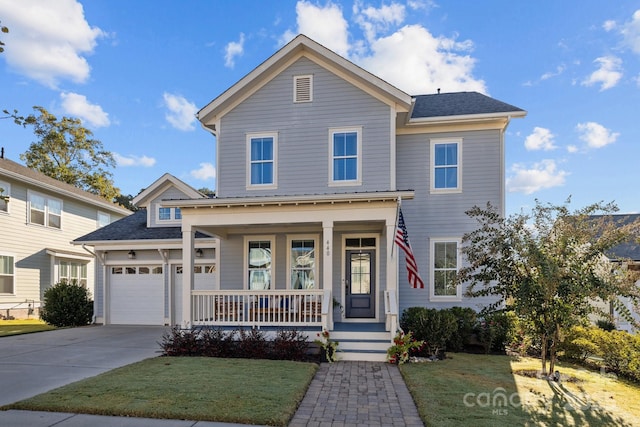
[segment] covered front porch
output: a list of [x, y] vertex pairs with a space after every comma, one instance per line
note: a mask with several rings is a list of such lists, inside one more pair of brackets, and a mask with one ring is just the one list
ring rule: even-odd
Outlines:
[[[164, 202], [182, 208], [183, 266], [180, 318], [175, 321], [182, 325], [203, 326], [269, 328], [302, 328], [313, 331], [328, 330], [333, 340], [352, 329], [353, 334], [342, 338], [341, 350], [358, 349], [361, 353], [374, 349], [365, 347], [388, 348], [398, 327], [397, 268], [397, 251], [392, 250], [396, 223], [397, 204], [401, 195], [410, 198], [413, 194], [391, 193], [363, 193], [308, 197], [266, 197], [227, 199], [206, 199]], [[215, 289], [194, 288], [193, 266], [194, 262], [194, 235], [198, 231], [220, 238], [218, 264], [219, 280]], [[372, 360], [360, 354], [353, 360]], [[336, 330], [335, 323], [341, 324], [341, 331]], [[365, 325], [371, 325], [369, 334]], [[308, 338], [315, 339], [315, 332]]]

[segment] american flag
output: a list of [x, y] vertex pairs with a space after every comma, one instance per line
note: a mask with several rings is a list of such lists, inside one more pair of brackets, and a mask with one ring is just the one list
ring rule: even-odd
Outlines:
[[395, 242], [405, 253], [405, 258], [408, 275], [408, 280], [412, 288], [424, 288], [424, 283], [419, 274], [415, 258], [409, 241], [408, 234], [401, 209], [398, 210], [398, 222], [395, 237]]

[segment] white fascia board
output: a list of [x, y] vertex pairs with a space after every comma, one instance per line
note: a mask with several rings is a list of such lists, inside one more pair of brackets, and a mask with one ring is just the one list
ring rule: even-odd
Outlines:
[[410, 119], [407, 123], [408, 127], [412, 125], [448, 123], [455, 122], [485, 121], [499, 119], [521, 118], [526, 116], [527, 112], [525, 111], [517, 111], [515, 112], [493, 113], [478, 114], [460, 115], [444, 116]]

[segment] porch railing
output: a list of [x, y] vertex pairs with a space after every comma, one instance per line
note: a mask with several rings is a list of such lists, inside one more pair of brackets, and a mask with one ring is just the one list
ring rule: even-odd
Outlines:
[[263, 291], [247, 290], [221, 290], [211, 291], [193, 290], [191, 294], [192, 324], [196, 326], [204, 325], [221, 326], [318, 326], [326, 327], [329, 321], [326, 308], [323, 311], [323, 301], [326, 301], [326, 292], [330, 295], [330, 291], [318, 290], [267, 290]]

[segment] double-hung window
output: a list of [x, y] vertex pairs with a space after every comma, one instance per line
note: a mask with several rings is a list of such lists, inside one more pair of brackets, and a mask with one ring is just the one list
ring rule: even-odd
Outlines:
[[0, 181], [0, 213], [5, 212], [3, 213], [7, 213], [9, 208], [10, 187], [8, 183]]
[[296, 238], [289, 239], [290, 288], [293, 289], [316, 289], [316, 248], [317, 244], [314, 238]]
[[48, 227], [60, 229], [61, 225], [62, 202], [61, 200], [45, 196], [40, 194], [29, 192], [28, 196], [29, 200], [29, 223], [36, 224]]
[[461, 189], [461, 157], [462, 139], [433, 139], [431, 142], [431, 192], [459, 192]]
[[251, 290], [266, 290], [271, 289], [271, 283], [273, 279], [272, 268], [273, 244], [273, 238], [255, 238], [246, 242], [247, 252], [247, 273], [248, 284], [247, 288]]
[[361, 151], [362, 144], [361, 139], [361, 128], [341, 128], [339, 129], [331, 129], [329, 133], [330, 139], [331, 154], [330, 163], [330, 185], [359, 185], [361, 182], [361, 164], [362, 160]]
[[266, 134], [251, 134], [247, 135], [247, 151], [248, 157], [247, 162], [248, 166], [247, 175], [247, 188], [254, 189], [271, 188], [275, 188], [277, 184], [277, 133], [268, 133]]
[[459, 268], [459, 250], [460, 239], [431, 239], [431, 272], [430, 276], [431, 280], [431, 297], [436, 300], [441, 300], [456, 301], [461, 300], [461, 293], [460, 286], [455, 284], [455, 277]]
[[110, 224], [111, 222], [110, 214], [104, 212], [98, 211], [97, 216], [97, 227], [100, 228]]
[[0, 255], [0, 294], [14, 294], [14, 257], [7, 255]]

